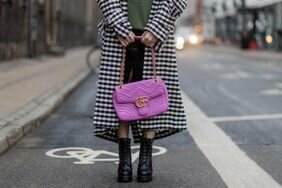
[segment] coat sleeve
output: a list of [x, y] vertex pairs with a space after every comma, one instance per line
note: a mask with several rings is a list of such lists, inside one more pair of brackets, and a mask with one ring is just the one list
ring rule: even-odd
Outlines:
[[121, 10], [121, 5], [119, 0], [96, 0], [98, 5], [101, 10], [104, 17], [104, 19], [100, 23], [98, 27], [99, 28], [101, 29], [102, 26], [109, 27], [113, 28], [116, 33], [124, 37], [128, 36], [129, 33], [132, 29], [132, 27], [129, 22], [122, 9]]
[[162, 1], [162, 3], [160, 7], [152, 19], [149, 20], [145, 28], [145, 30], [147, 30], [154, 34], [159, 40], [159, 41], [156, 45], [156, 51], [160, 51], [163, 45], [166, 41], [167, 40], [170, 33], [174, 28], [175, 26], [175, 22], [177, 19], [183, 12], [187, 6], [188, 2], [188, 0], [164, 0], [166, 1]]

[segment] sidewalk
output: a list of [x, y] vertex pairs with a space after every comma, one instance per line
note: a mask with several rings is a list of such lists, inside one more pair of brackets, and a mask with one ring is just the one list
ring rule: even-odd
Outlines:
[[240, 48], [232, 46], [225, 46], [223, 45], [219, 46], [211, 45], [204, 45], [203, 48], [205, 50], [219, 53], [223, 53], [231, 55], [237, 55], [245, 58], [249, 58], [254, 60], [263, 61], [266, 63], [275, 63], [279, 65], [282, 65], [282, 52], [269, 51], [265, 50], [259, 50], [255, 51], [253, 50], [241, 50]]
[[[34, 59], [18, 59], [11, 62], [6, 62], [0, 63], [0, 146], [0, 153], [2, 153], [15, 143], [26, 134], [34, 128], [40, 125], [43, 120], [50, 115], [54, 108], [56, 108], [71, 91], [91, 73], [85, 62], [86, 54], [90, 48], [86, 47], [69, 50], [64, 57], [52, 57], [44, 56]], [[98, 62], [99, 50], [94, 53], [95, 58], [95, 62]]]

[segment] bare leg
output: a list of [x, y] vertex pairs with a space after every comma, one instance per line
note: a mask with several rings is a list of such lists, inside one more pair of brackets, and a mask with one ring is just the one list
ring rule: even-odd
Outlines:
[[119, 127], [117, 132], [118, 134], [118, 138], [127, 138], [129, 137], [128, 133], [129, 135], [129, 126], [128, 122], [124, 121], [120, 121], [119, 123]]
[[144, 136], [147, 138], [154, 138], [155, 134], [155, 130], [150, 129], [148, 130], [144, 130]]
[[[125, 121], [120, 121], [119, 124], [118, 131], [117, 129], [117, 134], [118, 138], [125, 138], [129, 137], [129, 123]], [[129, 77], [129, 81], [128, 81], [129, 83], [132, 79], [133, 75], [133, 71], [131, 68], [130, 76]]]

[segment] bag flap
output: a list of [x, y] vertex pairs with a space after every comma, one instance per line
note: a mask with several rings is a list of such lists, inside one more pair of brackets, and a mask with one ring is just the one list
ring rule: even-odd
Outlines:
[[163, 81], [162, 80], [158, 80], [158, 82], [155, 82], [154, 79], [148, 79], [150, 80], [146, 80], [135, 82], [130, 83], [123, 85], [123, 86], [121, 90], [118, 85], [115, 88], [116, 99], [117, 103], [134, 103], [137, 97], [147, 97], [149, 100], [164, 94], [165, 92], [165, 85]]

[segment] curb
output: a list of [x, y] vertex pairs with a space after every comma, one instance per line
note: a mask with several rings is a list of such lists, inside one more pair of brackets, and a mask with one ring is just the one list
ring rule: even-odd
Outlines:
[[9, 116], [0, 122], [0, 155], [6, 151], [16, 143], [24, 136], [30, 132], [34, 129], [40, 126], [43, 121], [48, 118], [55, 109], [57, 107], [63, 102], [65, 98], [89, 76], [93, 73], [87, 68], [83, 68], [76, 74], [70, 79], [62, 83], [41, 95], [37, 97]]

